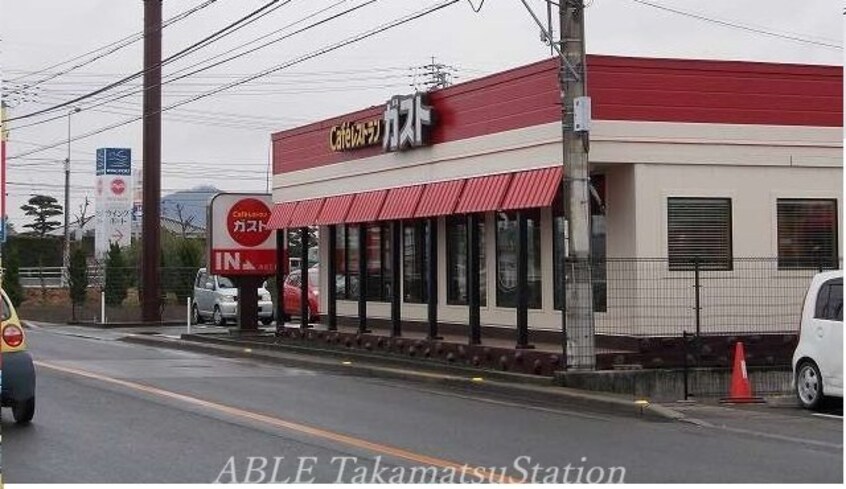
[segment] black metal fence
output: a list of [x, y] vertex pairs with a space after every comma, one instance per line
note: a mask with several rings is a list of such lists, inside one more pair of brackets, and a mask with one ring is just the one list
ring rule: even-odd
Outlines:
[[592, 269], [594, 314], [597, 334], [645, 337], [680, 336], [685, 331], [695, 334], [769, 334], [797, 331], [799, 314], [807, 287], [814, 275], [831, 265], [801, 268], [780, 266], [778, 258], [734, 258], [730, 270], [716, 270], [711, 267], [701, 266], [699, 261], [693, 259], [688, 267], [671, 267], [668, 259], [614, 259], [592, 262], [588, 265], [570, 261], [567, 266], [571, 272], [577, 267], [588, 266]]
[[[598, 368], [620, 368], [624, 365], [671, 368], [694, 367], [731, 367], [735, 344], [741, 340], [746, 347], [746, 359], [749, 366], [772, 367], [789, 365], [799, 327], [802, 306], [808, 285], [815, 274], [836, 265], [832, 260], [802, 260], [801, 267], [777, 258], [734, 258], [727, 269], [715, 269], [694, 258], [684, 267], [665, 259], [615, 259], [587, 262], [567, 261], [567, 271], [571, 274], [589, 268], [591, 272], [593, 314], [596, 335], [595, 352]], [[578, 328], [567, 328], [568, 357], [577, 358], [585, 354], [585, 344], [572, 336], [579, 333]]]

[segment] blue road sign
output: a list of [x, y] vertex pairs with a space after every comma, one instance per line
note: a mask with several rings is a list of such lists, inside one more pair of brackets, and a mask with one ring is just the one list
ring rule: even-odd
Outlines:
[[131, 149], [127, 148], [99, 148], [97, 151], [97, 175], [131, 175]]

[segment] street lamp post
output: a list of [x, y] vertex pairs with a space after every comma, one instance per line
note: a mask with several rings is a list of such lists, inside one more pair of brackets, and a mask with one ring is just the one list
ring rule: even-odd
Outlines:
[[63, 258], [63, 264], [62, 285], [64, 286], [69, 276], [70, 243], [69, 226], [70, 190], [70, 173], [71, 151], [71, 116], [82, 109], [75, 107], [68, 112], [67, 137], [67, 156], [64, 163], [65, 180], [64, 183], [64, 207], [63, 211], [64, 217], [64, 235]]

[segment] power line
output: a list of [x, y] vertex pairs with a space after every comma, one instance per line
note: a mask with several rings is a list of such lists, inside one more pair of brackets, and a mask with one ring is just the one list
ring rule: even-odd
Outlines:
[[43, 114], [53, 112], [62, 108], [67, 107], [124, 84], [140, 77], [150, 70], [159, 68], [175, 61], [205, 47], [286, 5], [294, 0], [285, 0], [280, 5], [272, 6], [281, 0], [272, 0], [246, 15], [170, 56], [153, 66], [139, 71], [91, 92], [54, 106], [16, 117], [8, 118], [6, 122], [29, 118]]
[[[348, 14], [366, 5], [368, 5], [379, 0], [371, 0], [364, 4], [356, 6], [337, 14], [305, 27], [295, 32], [247, 51], [186, 74], [176, 77], [172, 76], [155, 86], [161, 86], [182, 79], [186, 78], [220, 65], [224, 63], [238, 58], [274, 43], [306, 31], [327, 22]], [[129, 92], [124, 92], [106, 100], [94, 99], [98, 101], [93, 105], [83, 108], [83, 110], [89, 110], [142, 92], [146, 89], [142, 87]], [[46, 123], [63, 118], [63, 115], [58, 115], [50, 118], [34, 122], [16, 127], [19, 129]], [[280, 30], [290, 27], [310, 18], [326, 10], [322, 9], [284, 27]], [[216, 57], [212, 57], [184, 68], [174, 73], [179, 73], [203, 63]], [[89, 96], [98, 94], [92, 92]], [[285, 4], [289, 3], [292, 0], [287, 0]], [[245, 46], [252, 42], [244, 44]]]
[[[365, 3], [355, 6], [309, 25], [286, 35], [246, 51], [195, 70], [175, 77], [173, 75], [184, 72], [185, 70], [190, 69], [217, 57], [212, 57], [177, 71], [169, 75], [170, 77], [162, 82], [159, 86], [171, 83], [189, 77], [239, 58], [275, 43], [281, 41], [319, 26], [325, 23], [347, 15], [365, 6], [372, 4], [379, 0], [370, 0]], [[99, 106], [142, 92], [143, 88], [130, 92], [125, 92], [105, 101], [101, 101], [94, 105], [88, 107], [88, 109]], [[326, 10], [324, 9], [307, 16], [284, 27], [283, 29], [290, 27], [310, 18]], [[241, 45], [243, 46], [251, 44], [251, 42]]]
[[[411, 14], [399, 18], [357, 35], [345, 39], [329, 46], [267, 69], [252, 75], [219, 87], [160, 109], [160, 113], [194, 102], [269, 75], [279, 71], [334, 51], [354, 44], [391, 29], [431, 14], [459, 2], [461, 0], [444, 0], [436, 4]], [[71, 141], [87, 138], [140, 120], [143, 117], [136, 117], [131, 119], [103, 127], [75, 137]], [[6, 160], [11, 160], [66, 144], [67, 140], [63, 140], [15, 155], [10, 156]]]
[[819, 41], [795, 35], [781, 33], [766, 29], [740, 24], [736, 22], [718, 19], [694, 12], [686, 11], [658, 4], [645, 0], [630, 0], [633, 2], [643, 5], [677, 14], [726, 27], [733, 28], [764, 35], [828, 48], [843, 50], [843, 46], [836, 44]]
[[[32, 83], [26, 83], [23, 88], [11, 93], [15, 93], [20, 90], [37, 86], [61, 76], [93, 63], [143, 39], [144, 33], [141, 31], [99, 48], [90, 51], [62, 62], [54, 64], [37, 71], [8, 80], [11, 82], [33, 76], [86, 57], [104, 50], [107, 50], [87, 60], [60, 71], [49, 74], [47, 77]], [[216, 2], [218, 0], [206, 0], [206, 1], [169, 19], [162, 24], [161, 29], [184, 19]]]

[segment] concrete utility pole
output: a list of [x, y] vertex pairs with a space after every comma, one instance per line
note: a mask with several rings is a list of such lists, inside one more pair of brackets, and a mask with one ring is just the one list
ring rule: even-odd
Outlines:
[[64, 162], [64, 205], [63, 210], [64, 218], [63, 227], [64, 231], [63, 254], [63, 271], [61, 279], [61, 285], [64, 286], [68, 283], [69, 275], [70, 243], [69, 225], [70, 203], [70, 177], [71, 155], [71, 116], [82, 109], [76, 107], [68, 111], [67, 132], [67, 156]]
[[142, 321], [147, 322], [161, 322], [160, 295], [160, 255], [161, 249], [160, 234], [161, 152], [161, 60], [162, 0], [144, 0], [144, 71], [143, 118], [143, 193], [142, 242]]
[[568, 258], [564, 268], [564, 310], [562, 314], [562, 328], [565, 334], [567, 366], [573, 369], [595, 369], [595, 336], [591, 273], [591, 257], [590, 242], [591, 228], [588, 155], [589, 147], [589, 119], [590, 103], [581, 97], [586, 97], [586, 78], [584, 12], [584, 0], [562, 0], [559, 5], [560, 29], [560, 81], [562, 93], [562, 125], [564, 168], [563, 191], [564, 212], [567, 224], [567, 242]]

